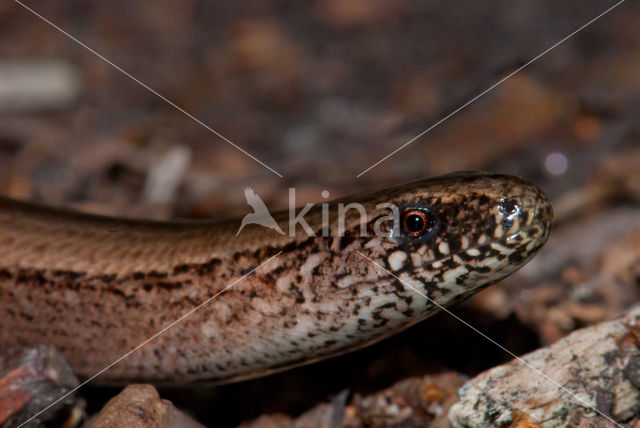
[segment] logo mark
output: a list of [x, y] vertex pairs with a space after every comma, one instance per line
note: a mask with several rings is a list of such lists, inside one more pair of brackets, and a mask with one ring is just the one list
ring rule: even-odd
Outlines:
[[[392, 237], [399, 235], [400, 225], [400, 209], [392, 203], [385, 202], [377, 204], [373, 213], [368, 215], [365, 206], [356, 202], [345, 203], [338, 201], [332, 203], [322, 202], [319, 212], [315, 211], [315, 219], [321, 213], [321, 224], [314, 230], [304, 218], [307, 213], [314, 207], [315, 203], [307, 203], [304, 207], [296, 208], [296, 188], [289, 188], [289, 203], [288, 236], [296, 237], [296, 226], [300, 226], [309, 237], [315, 237], [317, 233], [324, 237], [333, 236], [344, 236], [347, 225], [346, 211], [355, 210], [359, 215], [359, 221], [350, 216], [348, 222], [350, 228], [358, 227], [362, 236], [368, 233], [367, 226], [374, 217], [373, 232], [379, 237]], [[240, 226], [236, 234], [237, 237], [247, 224], [256, 224], [274, 230], [282, 235], [286, 234], [270, 213], [262, 199], [248, 186], [244, 192], [248, 204], [252, 207], [254, 212], [247, 214], [242, 218]], [[325, 190], [321, 192], [322, 199], [327, 199], [330, 193]], [[330, 216], [330, 210], [337, 208], [337, 216]]]
[[257, 224], [274, 230], [283, 235], [286, 234], [271, 215], [262, 199], [249, 187], [247, 187], [244, 192], [248, 204], [253, 208], [254, 212], [248, 214], [243, 217], [240, 227], [236, 234], [236, 237], [247, 224]]

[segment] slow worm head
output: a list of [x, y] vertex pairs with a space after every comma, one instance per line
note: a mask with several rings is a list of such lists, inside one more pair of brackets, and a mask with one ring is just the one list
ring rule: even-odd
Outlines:
[[[139, 380], [171, 383], [205, 379], [216, 382], [230, 382], [262, 375], [354, 350], [385, 338], [437, 312], [437, 305], [449, 306], [512, 273], [528, 261], [545, 242], [550, 231], [551, 207], [543, 192], [525, 180], [510, 176], [481, 173], [460, 173], [416, 182], [376, 192], [356, 195], [312, 208], [303, 216], [313, 234], [298, 226], [291, 235], [249, 224], [236, 236], [241, 220], [220, 222], [154, 222], [117, 219], [61, 211], [0, 198], [0, 347], [55, 344], [79, 375], [91, 376], [274, 254], [283, 253], [107, 371], [100, 379], [109, 383]], [[273, 215], [283, 231], [289, 231], [289, 210]], [[407, 283], [429, 298], [416, 293]]]

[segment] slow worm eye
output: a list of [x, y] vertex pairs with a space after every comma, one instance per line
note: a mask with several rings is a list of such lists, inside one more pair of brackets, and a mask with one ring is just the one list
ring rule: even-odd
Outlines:
[[403, 214], [401, 223], [403, 232], [408, 236], [412, 238], [419, 238], [423, 236], [428, 232], [432, 230], [435, 225], [435, 220], [432, 214], [425, 210], [419, 209], [408, 209]]

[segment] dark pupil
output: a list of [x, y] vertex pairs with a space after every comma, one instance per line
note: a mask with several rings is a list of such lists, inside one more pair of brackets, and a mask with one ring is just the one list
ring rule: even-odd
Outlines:
[[412, 214], [407, 217], [405, 221], [406, 227], [410, 232], [419, 232], [423, 230], [425, 226], [425, 223], [422, 217], [416, 214]]

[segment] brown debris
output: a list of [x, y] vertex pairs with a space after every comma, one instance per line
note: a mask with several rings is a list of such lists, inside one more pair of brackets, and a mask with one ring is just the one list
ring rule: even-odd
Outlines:
[[[444, 173], [467, 168], [480, 168], [491, 160], [497, 158], [500, 154], [527, 144], [527, 136], [544, 131], [555, 123], [562, 115], [572, 111], [573, 107], [564, 97], [543, 87], [525, 74], [518, 74], [498, 87], [484, 108], [467, 112], [463, 126], [450, 129], [440, 138], [432, 143], [431, 154], [426, 160], [429, 164], [430, 169], [436, 173]], [[528, 114], [521, 114], [524, 109]]]
[[600, 159], [594, 167], [594, 171], [585, 185], [568, 191], [554, 201], [554, 211], [556, 215], [556, 222], [570, 221], [585, 214], [602, 208], [616, 200], [623, 200], [636, 201], [640, 200], [640, 148], [634, 147], [633, 148], [610, 154]]
[[405, 11], [405, 1], [396, 1], [392, 2], [377, 0], [351, 0], [347, 2], [339, 0], [323, 0], [317, 5], [318, 15], [328, 24], [339, 28], [363, 25], [391, 25], [396, 23], [399, 15]]
[[425, 426], [445, 428], [449, 426], [446, 416], [448, 410], [457, 400], [456, 391], [464, 382], [464, 377], [454, 372], [448, 372], [437, 375], [412, 378], [401, 381], [382, 391], [365, 396], [357, 394], [346, 404], [346, 393], [341, 393], [328, 404], [320, 404], [297, 418], [281, 415], [265, 415], [253, 421], [241, 425], [242, 428], [307, 428], [340, 427], [344, 428]]
[[28, 375], [28, 371], [23, 365], [6, 374], [0, 381], [0, 424], [5, 422], [9, 417], [19, 411], [33, 396], [26, 391], [21, 389], [14, 389], [14, 384], [19, 382], [20, 379]]
[[361, 427], [414, 426], [425, 426], [442, 427], [446, 425], [446, 414], [451, 405], [457, 401], [456, 391], [465, 380], [463, 376], [453, 372], [447, 372], [442, 374], [417, 378], [411, 378], [398, 382], [386, 390], [364, 397], [356, 395], [353, 400], [353, 404], [357, 410], [353, 418], [345, 422], [344, 426], [352, 428]]
[[[603, 417], [595, 416], [587, 415], [589, 416], [581, 415], [577, 415], [572, 421], [572, 426], [579, 428], [619, 428], [615, 424]], [[628, 422], [623, 426], [626, 428], [640, 428], [640, 420], [635, 419]]]

